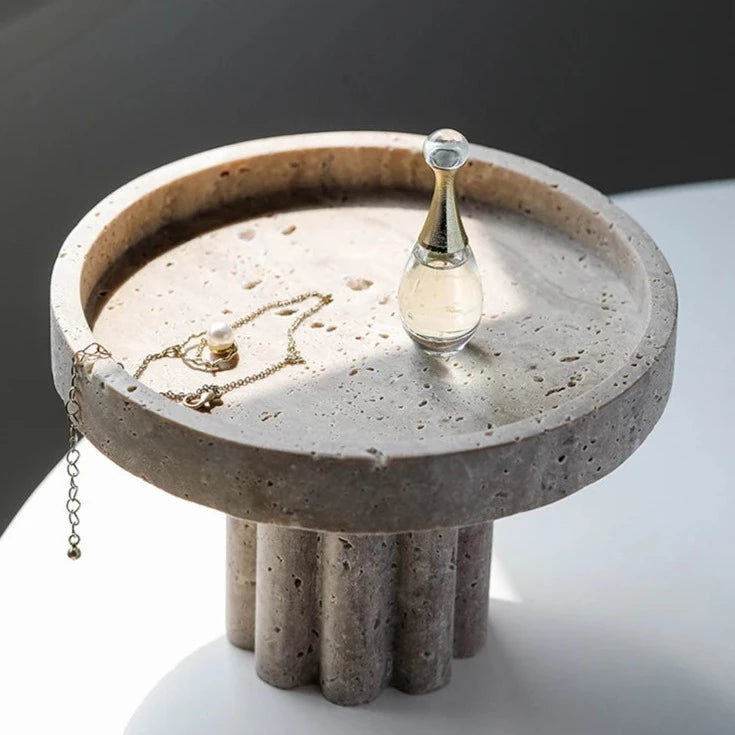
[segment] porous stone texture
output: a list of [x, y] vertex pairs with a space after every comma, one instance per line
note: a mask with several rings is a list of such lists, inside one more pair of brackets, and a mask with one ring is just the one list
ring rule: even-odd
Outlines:
[[[482, 271], [488, 309], [471, 345], [453, 361], [426, 360], [403, 334], [395, 310], [395, 291], [406, 254], [420, 226], [433, 181], [420, 152], [421, 137], [386, 133], [346, 133], [297, 136], [234, 145], [179, 161], [140, 177], [103, 201], [72, 232], [59, 253], [52, 280], [52, 355], [57, 389], [66, 396], [72, 355], [96, 339], [107, 344], [115, 359], [96, 363], [80, 386], [83, 432], [108, 456], [137, 475], [177, 495], [256, 522], [349, 533], [393, 533], [477, 524], [552, 502], [605, 475], [634, 451], [658, 419], [671, 387], [677, 295], [668, 265], [648, 236], [601, 194], [559, 172], [508, 154], [476, 146], [457, 182], [467, 229]], [[130, 375], [142, 356], [226, 316], [235, 317], [269, 300], [316, 288], [334, 293], [335, 301], [299, 332], [298, 341], [308, 363], [228, 396], [223, 407], [206, 416], [161, 397], [162, 388], [187, 389], [202, 378], [173, 360], [156, 364], [138, 381]], [[238, 335], [247, 342], [238, 370], [258, 370], [283, 351], [284, 316], [270, 315]]]
[[[457, 536], [457, 529], [440, 529], [432, 531], [414, 532], [398, 536], [398, 578], [396, 584], [397, 609], [395, 662], [392, 683], [398, 688], [409, 693], [424, 693], [439, 688], [448, 682], [451, 674], [451, 660], [453, 653], [453, 630], [454, 626]], [[487, 619], [480, 624], [485, 627]]]
[[256, 669], [260, 677], [278, 687], [287, 688], [312, 682], [318, 670], [313, 638], [316, 624], [317, 577], [316, 566], [318, 535], [312, 532], [288, 529], [270, 525], [258, 524], [258, 537], [255, 626]]
[[321, 583], [320, 607], [321, 615], [321, 649], [320, 682], [323, 694], [333, 702], [341, 704], [357, 704], [372, 700], [389, 681], [392, 637], [390, 633], [393, 602], [393, 585], [391, 581], [394, 563], [395, 537], [376, 535], [362, 536], [327, 533], [322, 536]]
[[230, 641], [239, 647], [250, 650], [254, 649], [255, 639], [256, 564], [257, 532], [256, 524], [227, 516], [227, 587], [226, 610], [226, 629]]
[[[147, 173], [101, 201], [72, 231], [58, 254], [51, 283], [51, 344], [55, 384], [62, 398], [68, 394], [72, 356], [93, 342], [102, 342], [114, 358], [87, 364], [78, 386], [81, 430], [102, 452], [134, 474], [178, 496], [219, 509], [236, 519], [229, 522], [228, 633], [235, 644], [255, 648], [260, 676], [282, 687], [320, 679], [325, 696], [343, 703], [367, 701], [389, 680], [408, 691], [426, 691], [447, 681], [450, 653], [470, 656], [484, 642], [492, 520], [557, 501], [607, 474], [634, 452], [660, 417], [672, 385], [677, 307], [675, 283], [666, 261], [646, 233], [604, 196], [574, 179], [525, 159], [475, 145], [456, 183], [465, 225], [480, 266], [486, 300], [485, 314], [470, 346], [450, 360], [430, 359], [417, 351], [399, 324], [395, 294], [407, 253], [421, 227], [433, 184], [421, 152], [422, 137], [392, 133], [327, 133], [252, 141], [202, 153]], [[335, 300], [300, 328], [296, 339], [306, 362], [230, 394], [210, 415], [191, 410], [160, 395], [256, 373], [283, 356], [292, 310], [269, 313], [236, 333], [241, 356], [235, 369], [206, 380], [174, 359], [157, 362], [138, 381], [131, 376], [143, 357], [223, 319], [232, 321], [270, 301], [314, 290], [332, 293]]]
[[[228, 636], [235, 645], [255, 652], [257, 675], [272, 685], [286, 689], [317, 682], [326, 698], [339, 705], [355, 705], [373, 700], [388, 684], [411, 694], [427, 693], [445, 685], [451, 677], [451, 657], [473, 655], [484, 643], [487, 625], [492, 525], [388, 535], [355, 535], [312, 532], [258, 524], [257, 546], [253, 546], [253, 523], [231, 517], [228, 521]], [[248, 578], [257, 548], [257, 594], [242, 595], [242, 580]], [[252, 635], [252, 619], [256, 619], [254, 641]], [[242, 563], [245, 574], [235, 572]]]
[[489, 601], [489, 588], [493, 527], [492, 523], [487, 523], [459, 529], [457, 549], [457, 575], [455, 592], [454, 657], [471, 657], [484, 645], [486, 638]]

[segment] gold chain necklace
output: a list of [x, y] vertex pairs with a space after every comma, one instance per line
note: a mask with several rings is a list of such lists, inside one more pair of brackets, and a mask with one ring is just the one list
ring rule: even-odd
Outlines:
[[[332, 296], [313, 291], [288, 299], [270, 302], [229, 325], [233, 331], [253, 321], [265, 313], [277, 308], [283, 308], [303, 302], [311, 298], [318, 299], [317, 303], [304, 311], [293, 320], [287, 331], [287, 349], [283, 358], [260, 371], [222, 385], [208, 384], [203, 385], [196, 391], [187, 393], [170, 391], [165, 391], [161, 394], [196, 410], [209, 410], [220, 401], [221, 396], [233, 390], [263, 379], [272, 375], [289, 365], [303, 364], [305, 361], [295, 343], [294, 333], [302, 323], [332, 301]], [[226, 368], [237, 350], [227, 352], [211, 361], [203, 358], [203, 352], [206, 346], [205, 331], [189, 335], [182, 343], [167, 347], [159, 352], [148, 354], [133, 375], [136, 379], [140, 378], [151, 363], [158, 360], [168, 358], [179, 358], [189, 367], [212, 373], [216, 373]]]
[[[193, 409], [207, 411], [222, 403], [221, 397], [225, 394], [273, 375], [289, 365], [305, 364], [304, 359], [295, 342], [295, 332], [306, 320], [332, 301], [332, 295], [311, 291], [291, 298], [270, 302], [233, 322], [229, 327], [233, 331], [253, 321], [262, 315], [277, 308], [285, 308], [315, 298], [317, 302], [294, 318], [287, 331], [287, 347], [284, 357], [259, 371], [221, 385], [205, 384], [192, 392], [163, 391], [162, 395]], [[76, 479], [79, 475], [78, 463], [80, 456], [78, 444], [82, 436], [81, 428], [79, 393], [80, 379], [85, 367], [101, 359], [112, 359], [112, 354], [103, 346], [95, 342], [74, 354], [72, 361], [70, 387], [65, 407], [69, 431], [68, 447], [65, 459], [69, 485], [66, 507], [70, 528], [68, 558], [75, 560], [81, 557], [80, 538], [78, 533], [80, 502], [78, 495], [79, 488]], [[207, 345], [206, 331], [190, 334], [182, 343], [169, 346], [160, 351], [147, 355], [133, 374], [134, 378], [139, 379], [152, 362], [168, 358], [179, 359], [189, 368], [214, 374], [234, 366], [238, 348], [234, 346], [214, 355], [212, 361], [204, 358], [204, 351]]]

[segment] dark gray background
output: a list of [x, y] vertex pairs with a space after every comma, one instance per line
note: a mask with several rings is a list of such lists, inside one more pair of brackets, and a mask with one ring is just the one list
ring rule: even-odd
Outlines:
[[[4, 258], [0, 296], [4, 353], [1, 388], [3, 424], [0, 532], [65, 448], [63, 408], [51, 385], [48, 352], [48, 285], [53, 259], [66, 233], [95, 202], [131, 177], [177, 157], [240, 139], [313, 130], [370, 128], [427, 132], [444, 124], [461, 129], [471, 140], [525, 155], [566, 171], [607, 192], [733, 176], [735, 169], [733, 75], [735, 69], [733, 3], [636, 0], [552, 0], [458, 2], [353, 0], [56, 0], [0, 0], [0, 228]], [[59, 512], [62, 516], [64, 490], [59, 488]]]

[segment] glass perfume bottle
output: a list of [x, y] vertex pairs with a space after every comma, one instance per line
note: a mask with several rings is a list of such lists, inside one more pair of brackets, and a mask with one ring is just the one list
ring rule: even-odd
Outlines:
[[403, 326], [411, 338], [428, 354], [450, 355], [459, 351], [469, 342], [479, 325], [483, 304], [482, 285], [475, 259], [462, 223], [456, 201], [454, 183], [457, 170], [466, 162], [469, 152], [468, 142], [461, 133], [450, 129], [439, 129], [427, 137], [423, 147], [424, 158], [435, 174], [435, 188], [426, 221], [409, 257], [398, 292], [399, 310]]

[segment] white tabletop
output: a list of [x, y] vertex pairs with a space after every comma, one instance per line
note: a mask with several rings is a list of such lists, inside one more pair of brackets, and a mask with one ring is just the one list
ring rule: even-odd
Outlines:
[[555, 734], [732, 733], [735, 727], [735, 483], [725, 461], [734, 444], [734, 366], [732, 284], [735, 267], [735, 181], [634, 193], [616, 198], [654, 237], [671, 263], [680, 288], [680, 332], [674, 390], [663, 419], [640, 450], [615, 473], [563, 502], [496, 523], [489, 644], [474, 660], [454, 660], [452, 684], [437, 693], [414, 697], [389, 689], [370, 705], [349, 709], [328, 704], [313, 687], [284, 693], [256, 679], [252, 654], [230, 646], [224, 637], [224, 518], [218, 513], [171, 497], [126, 474], [85, 443], [82, 449], [83, 559], [71, 564], [65, 557], [65, 471], [58, 465], [37, 489], [0, 540], [0, 733], [222, 735], [249, 733], [376, 733]]

